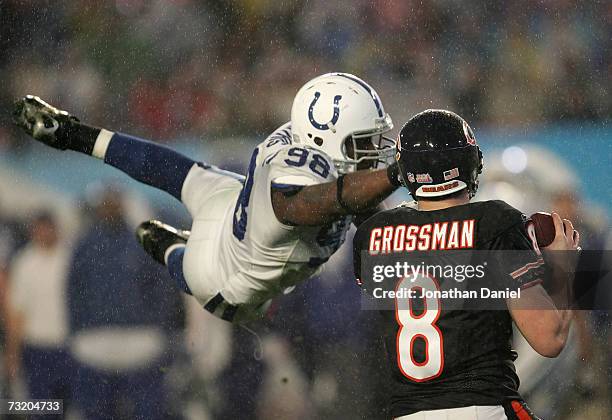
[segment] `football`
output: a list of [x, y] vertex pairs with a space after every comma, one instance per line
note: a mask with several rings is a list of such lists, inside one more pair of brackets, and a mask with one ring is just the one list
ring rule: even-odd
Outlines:
[[554, 224], [553, 219], [550, 213], [544, 212], [537, 212], [532, 214], [530, 218], [532, 221], [535, 229], [535, 233], [538, 244], [541, 247], [545, 247], [551, 244], [554, 239], [555, 235], [555, 228]]

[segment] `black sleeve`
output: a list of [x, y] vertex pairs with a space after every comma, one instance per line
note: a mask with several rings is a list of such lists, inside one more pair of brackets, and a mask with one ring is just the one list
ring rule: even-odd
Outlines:
[[502, 277], [502, 286], [515, 289], [518, 286], [524, 289], [542, 283], [545, 275], [545, 265], [536, 241], [534, 231], [528, 232], [529, 220], [514, 225], [492, 240], [490, 245], [490, 249], [493, 253], [493, 257], [498, 264]]

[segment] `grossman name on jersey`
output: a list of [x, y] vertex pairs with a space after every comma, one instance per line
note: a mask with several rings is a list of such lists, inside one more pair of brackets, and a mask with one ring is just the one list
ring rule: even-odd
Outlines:
[[393, 252], [401, 252], [464, 249], [474, 247], [474, 220], [463, 220], [450, 222], [432, 223], [421, 225], [402, 225], [388, 226], [372, 229], [370, 234], [369, 249], [370, 255], [385, 254]]
[[513, 289], [507, 288], [504, 290], [498, 290], [487, 288], [480, 288], [480, 290], [461, 290], [456, 288], [445, 290], [431, 290], [420, 288], [401, 288], [397, 290], [386, 290], [382, 288], [375, 288], [372, 295], [377, 299], [498, 299], [521, 298], [521, 288]]

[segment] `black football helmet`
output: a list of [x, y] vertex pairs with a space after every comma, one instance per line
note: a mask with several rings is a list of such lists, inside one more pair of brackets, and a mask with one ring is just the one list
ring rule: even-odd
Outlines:
[[415, 199], [439, 199], [467, 188], [470, 198], [474, 196], [478, 187], [478, 176], [482, 171], [483, 164], [482, 154], [477, 144], [472, 130], [464, 119], [449, 110], [426, 110], [412, 117], [402, 128], [398, 136], [396, 159], [399, 166], [401, 179], [404, 185]]

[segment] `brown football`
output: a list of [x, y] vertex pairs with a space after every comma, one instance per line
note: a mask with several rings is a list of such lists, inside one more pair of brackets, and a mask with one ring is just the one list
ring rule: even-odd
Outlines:
[[554, 239], [555, 235], [555, 231], [554, 222], [552, 217], [550, 213], [542, 212], [537, 212], [530, 216], [533, 223], [535, 229], [535, 233], [538, 244], [541, 247], [545, 247], [551, 244]]

